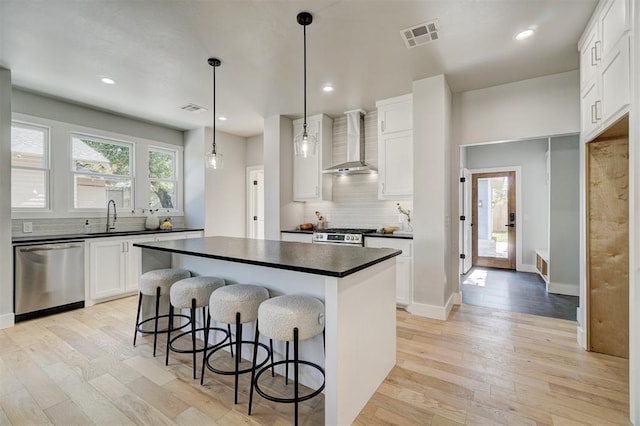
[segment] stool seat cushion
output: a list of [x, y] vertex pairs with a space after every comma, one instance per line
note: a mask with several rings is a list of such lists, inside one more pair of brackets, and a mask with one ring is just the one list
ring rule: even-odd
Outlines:
[[253, 322], [257, 319], [258, 313], [258, 308], [262, 302], [269, 298], [269, 293], [267, 289], [260, 286], [248, 284], [234, 284], [221, 287], [213, 291], [210, 297], [210, 304], [209, 309], [212, 320], [224, 323], [231, 324], [236, 323], [236, 313], [240, 312], [240, 319], [241, 323]]
[[292, 341], [294, 337], [293, 332], [294, 328], [298, 328], [299, 341], [316, 336], [324, 331], [324, 304], [319, 300], [314, 297], [301, 295], [285, 295], [272, 298], [262, 303], [259, 308], [258, 317], [259, 333], [271, 339], [282, 341]]
[[207, 306], [211, 293], [216, 289], [225, 285], [225, 280], [221, 278], [208, 276], [199, 276], [182, 279], [173, 284], [170, 289], [170, 304], [179, 309], [192, 307], [192, 299], [195, 299], [195, 308]]
[[139, 289], [142, 294], [147, 295], [155, 296], [157, 287], [160, 287], [160, 295], [168, 295], [170, 287], [177, 281], [190, 277], [191, 275], [190, 271], [184, 269], [174, 268], [167, 268], [148, 271], [141, 275], [139, 282]]

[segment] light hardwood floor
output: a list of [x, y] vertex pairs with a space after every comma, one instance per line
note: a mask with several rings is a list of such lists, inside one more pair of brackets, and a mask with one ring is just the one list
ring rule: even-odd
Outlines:
[[[420, 318], [398, 310], [398, 363], [356, 420], [357, 425], [386, 424], [487, 424], [628, 425], [628, 364], [626, 360], [583, 351], [575, 344], [575, 322], [464, 305], [455, 309], [446, 322]], [[172, 355], [169, 367], [164, 366], [164, 356], [151, 357], [152, 338], [140, 337], [136, 348], [131, 345], [136, 299], [131, 297], [83, 309], [21, 323], [10, 329], [0, 330], [0, 425], [59, 424], [141, 424], [150, 425], [173, 424], [291, 424], [292, 411], [291, 405], [270, 403], [257, 396], [253, 416], [246, 416], [248, 377], [240, 379], [240, 404], [233, 406], [233, 378], [207, 373], [204, 387], [191, 378], [191, 357]], [[323, 398], [319, 397], [305, 403], [301, 409], [301, 424], [323, 424]], [[164, 339], [160, 339], [159, 352], [164, 352]]]

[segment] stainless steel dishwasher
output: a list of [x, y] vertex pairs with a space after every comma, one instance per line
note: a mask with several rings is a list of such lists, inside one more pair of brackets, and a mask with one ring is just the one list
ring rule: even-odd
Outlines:
[[85, 290], [84, 271], [84, 241], [62, 241], [36, 245], [14, 245], [14, 294], [15, 322], [70, 309], [84, 307]]

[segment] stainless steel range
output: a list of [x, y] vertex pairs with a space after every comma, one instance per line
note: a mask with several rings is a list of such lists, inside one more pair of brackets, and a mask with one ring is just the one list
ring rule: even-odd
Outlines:
[[375, 229], [362, 229], [334, 228], [314, 232], [312, 242], [316, 244], [328, 244], [343, 245], [364, 246], [364, 241], [363, 234], [375, 232]]

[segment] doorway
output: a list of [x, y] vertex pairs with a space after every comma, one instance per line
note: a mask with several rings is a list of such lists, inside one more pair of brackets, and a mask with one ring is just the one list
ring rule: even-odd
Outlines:
[[247, 233], [248, 238], [264, 239], [264, 166], [247, 167]]
[[478, 173], [472, 174], [472, 240], [473, 266], [480, 266], [516, 270], [516, 208], [515, 171], [506, 171], [504, 172]]

